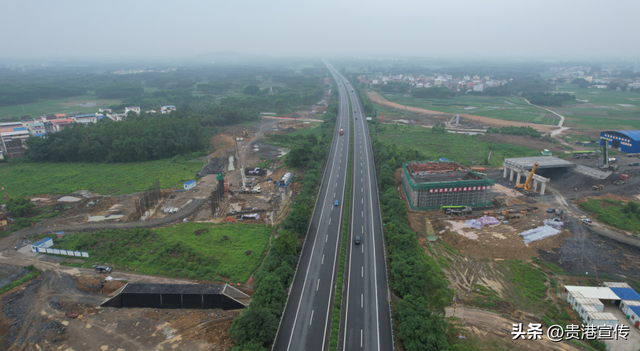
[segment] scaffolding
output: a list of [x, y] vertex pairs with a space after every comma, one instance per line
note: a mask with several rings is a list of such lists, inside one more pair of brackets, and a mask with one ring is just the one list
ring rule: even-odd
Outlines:
[[[461, 205], [479, 207], [490, 206], [492, 203], [490, 193], [491, 187], [495, 185], [495, 181], [487, 178], [483, 175], [468, 169], [454, 162], [408, 162], [403, 164], [402, 181], [404, 191], [412, 210], [423, 210], [438, 209], [443, 206]], [[415, 182], [413, 176], [423, 176], [427, 174], [435, 174], [462, 171], [470, 177], [476, 179], [444, 181]]]

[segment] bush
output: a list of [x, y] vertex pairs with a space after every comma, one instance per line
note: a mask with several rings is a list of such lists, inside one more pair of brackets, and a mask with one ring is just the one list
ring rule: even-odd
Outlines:
[[8, 203], [7, 201], [6, 207], [13, 215], [17, 217], [21, 217], [30, 211], [29, 210], [35, 206], [29, 198], [16, 198], [18, 199], [9, 198]]

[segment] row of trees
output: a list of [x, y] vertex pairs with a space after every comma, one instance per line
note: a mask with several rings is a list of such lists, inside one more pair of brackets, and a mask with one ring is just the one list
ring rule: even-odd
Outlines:
[[[337, 103], [333, 103], [325, 113], [324, 122], [320, 128], [321, 135], [316, 137], [303, 136], [291, 137], [285, 140], [287, 136], [277, 135], [271, 136], [281, 142], [288, 141], [294, 138], [301, 142], [287, 155], [287, 164], [295, 165], [305, 170], [301, 190], [291, 205], [292, 211], [283, 223], [271, 250], [260, 269], [254, 276], [254, 291], [251, 304], [234, 320], [229, 332], [236, 342], [236, 346], [232, 351], [266, 351], [265, 345], [270, 344], [274, 340], [287, 298], [286, 287], [290, 285], [298, 259], [300, 240], [306, 236], [316, 193], [318, 180], [321, 175], [322, 161], [326, 156], [329, 144], [334, 131], [338, 107]], [[309, 151], [309, 146], [315, 157], [311, 159], [303, 159], [295, 155], [300, 155], [304, 150]]]
[[60, 132], [46, 135], [42, 137], [30, 137], [27, 141], [27, 161], [38, 162], [138, 162], [171, 157], [196, 151], [203, 150], [208, 144], [206, 134], [198, 120], [192, 117], [180, 119], [173, 116], [163, 115], [154, 117], [143, 115], [139, 117], [132, 117], [122, 122], [114, 122], [106, 118], [102, 122], [85, 124], [76, 123]]
[[398, 335], [406, 351], [423, 350], [448, 350], [449, 346], [445, 336], [447, 326], [443, 317], [445, 307], [451, 299], [447, 290], [445, 276], [433, 258], [426, 255], [419, 245], [416, 235], [409, 226], [405, 204], [398, 198], [393, 172], [404, 162], [417, 159], [426, 159], [426, 157], [416, 150], [408, 149], [400, 149], [394, 144], [387, 144], [377, 139], [377, 125], [372, 125], [370, 129], [379, 175], [380, 202], [383, 214], [384, 232], [388, 249], [389, 271], [391, 275], [390, 283], [396, 295], [400, 298], [396, 310], [399, 323]]
[[571, 94], [565, 93], [561, 93], [555, 94], [539, 92], [524, 92], [521, 96], [529, 100], [533, 104], [537, 105], [550, 106], [562, 106], [563, 103], [569, 101], [575, 101], [575, 96]]

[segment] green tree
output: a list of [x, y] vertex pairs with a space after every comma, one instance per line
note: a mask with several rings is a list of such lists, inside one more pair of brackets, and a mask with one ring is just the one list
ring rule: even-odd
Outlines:
[[249, 345], [259, 343], [263, 345], [273, 341], [278, 328], [278, 319], [273, 315], [269, 309], [257, 307], [248, 307], [236, 318], [235, 318], [229, 331], [230, 335], [241, 345]]
[[284, 230], [279, 233], [278, 237], [274, 240], [274, 244], [273, 247], [276, 252], [281, 255], [293, 255], [297, 253], [297, 238], [294, 234], [287, 230]]
[[286, 292], [280, 279], [275, 273], [271, 273], [256, 283], [254, 297], [252, 301], [253, 308], [258, 307], [268, 309], [276, 316], [281, 314], [286, 300]]
[[6, 205], [7, 209], [16, 217], [21, 217], [27, 213], [31, 208], [35, 206], [29, 198], [18, 198], [16, 199], [10, 198]]
[[254, 85], [249, 85], [244, 88], [243, 93], [245, 95], [256, 95], [260, 90], [260, 88], [258, 86]]

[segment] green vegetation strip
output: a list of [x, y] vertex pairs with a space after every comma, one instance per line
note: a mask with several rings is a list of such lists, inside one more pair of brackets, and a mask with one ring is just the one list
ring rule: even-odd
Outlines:
[[0, 295], [1, 295], [14, 288], [28, 282], [33, 279], [40, 275], [40, 271], [33, 266], [34, 265], [30, 265], [26, 267], [23, 268], [32, 271], [25, 276], [13, 282], [2, 287], [0, 287]]
[[[5, 189], [12, 197], [20, 197], [44, 194], [66, 194], [79, 190], [87, 190], [104, 195], [114, 195], [127, 194], [147, 190], [155, 179], [159, 179], [161, 188], [169, 188], [174, 187], [185, 181], [195, 178], [203, 163], [199, 161], [190, 161], [183, 158], [174, 158], [153, 161], [124, 163], [39, 163], [11, 162], [7, 164], [0, 164], [0, 178]], [[0, 203], [4, 203], [4, 199], [0, 197]]]
[[446, 337], [447, 324], [444, 319], [444, 309], [452, 300], [452, 296], [447, 287], [446, 277], [437, 262], [420, 247], [416, 235], [409, 226], [405, 204], [398, 197], [392, 172], [403, 162], [419, 159], [414, 151], [396, 145], [380, 142], [378, 138], [379, 124], [369, 124], [371, 139], [376, 157], [376, 166], [379, 173], [378, 181], [381, 208], [383, 215], [385, 242], [387, 246], [388, 269], [390, 274], [390, 286], [400, 301], [392, 304], [393, 315], [398, 323], [394, 325], [398, 338], [405, 350], [448, 349]]
[[268, 247], [271, 228], [265, 225], [233, 224], [212, 225], [211, 223], [181, 223], [171, 226], [152, 230], [137, 228], [129, 230], [110, 230], [88, 233], [79, 233], [54, 239], [56, 247], [67, 250], [88, 251], [90, 256], [84, 263], [71, 265], [89, 268], [96, 263], [113, 265], [118, 269], [124, 269], [144, 274], [161, 275], [176, 277], [187, 277], [193, 279], [219, 280], [223, 277], [229, 278], [230, 282], [245, 283], [252, 272], [258, 268]]
[[344, 202], [344, 218], [342, 230], [342, 237], [340, 251], [340, 260], [338, 266], [338, 273], [336, 283], [336, 291], [334, 297], [334, 305], [332, 313], [331, 333], [329, 347], [331, 349], [336, 349], [338, 345], [341, 317], [341, 304], [343, 297], [343, 290], [344, 284], [343, 279], [346, 268], [346, 253], [348, 245], [348, 237], [350, 216], [351, 202], [352, 175], [353, 171], [353, 158], [352, 154], [353, 150], [353, 121], [350, 114], [350, 137], [348, 169], [347, 175], [346, 196]]
[[592, 215], [600, 221], [623, 230], [631, 231], [636, 233], [640, 232], [640, 205], [632, 201], [627, 202], [626, 204], [621, 201], [602, 199], [591, 199], [580, 204], [580, 208]]

